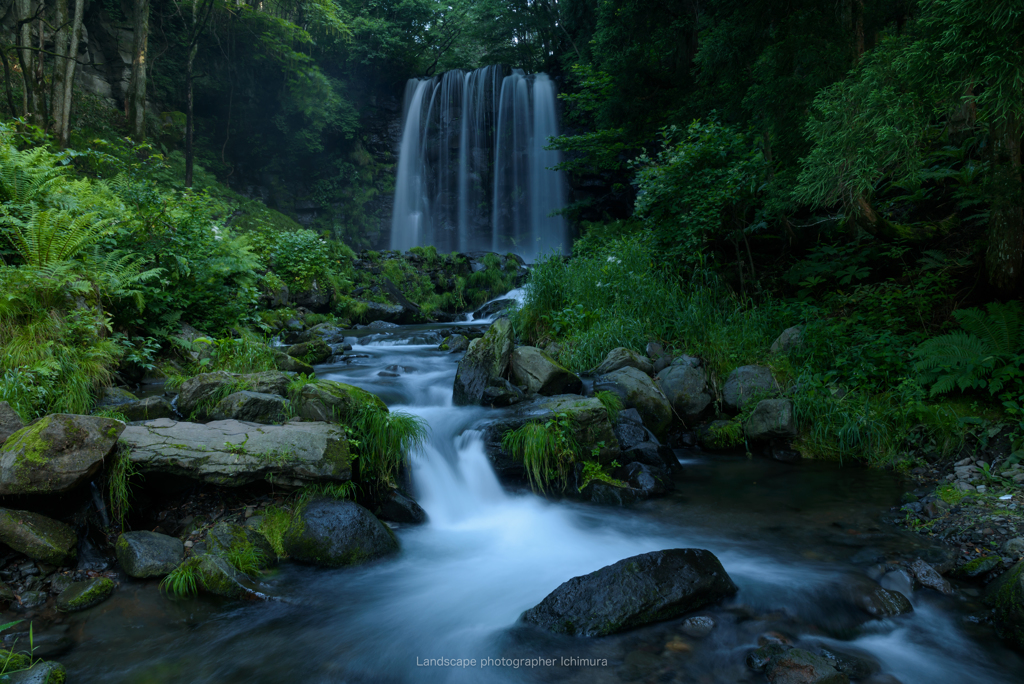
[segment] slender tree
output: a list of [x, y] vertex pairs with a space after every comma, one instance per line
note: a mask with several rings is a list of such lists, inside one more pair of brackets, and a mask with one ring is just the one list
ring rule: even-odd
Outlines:
[[133, 58], [128, 97], [128, 114], [130, 135], [137, 143], [145, 140], [145, 122], [149, 21], [150, 5], [149, 0], [135, 0], [134, 6], [133, 29]]

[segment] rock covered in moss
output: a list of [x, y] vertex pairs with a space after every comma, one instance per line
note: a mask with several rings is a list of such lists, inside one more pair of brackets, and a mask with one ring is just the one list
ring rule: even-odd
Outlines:
[[130, 422], [152, 420], [162, 418], [170, 418], [175, 415], [173, 407], [165, 398], [158, 396], [152, 396], [119, 406], [117, 410]]
[[345, 434], [338, 427], [322, 422], [303, 422], [280, 425], [267, 425], [229, 420], [200, 424], [161, 419], [127, 427], [121, 439], [131, 448], [131, 460], [140, 472], [158, 472], [178, 475], [226, 486], [239, 486], [262, 480], [293, 486], [300, 486], [316, 482], [342, 482], [351, 479], [351, 459]]
[[601, 376], [594, 386], [595, 391], [610, 391], [617, 395], [625, 408], [635, 408], [641, 416], [646, 427], [657, 436], [662, 437], [666, 435], [671, 424], [673, 415], [669, 401], [648, 375], [632, 366], [626, 366]]
[[65, 565], [74, 561], [77, 555], [77, 536], [73, 528], [65, 524], [32, 512], [0, 508], [0, 541], [31, 558], [57, 566]]
[[95, 409], [116, 409], [119, 407], [139, 400], [137, 396], [129, 391], [122, 388], [114, 387], [105, 387], [101, 389], [99, 398], [95, 405]]
[[1005, 640], [1018, 649], [1024, 649], [1024, 561], [1020, 561], [1000, 577], [988, 586], [984, 599], [986, 604], [994, 609], [994, 614], [998, 630]]
[[454, 334], [444, 338], [439, 348], [440, 351], [447, 351], [450, 353], [457, 353], [466, 351], [468, 349], [470, 342], [469, 338], [464, 335], [458, 334]]
[[114, 582], [105, 576], [73, 583], [60, 593], [56, 601], [56, 606], [59, 611], [67, 613], [81, 611], [96, 605], [109, 598], [115, 587]]
[[203, 554], [187, 561], [194, 563], [197, 583], [199, 589], [208, 593], [232, 599], [263, 599], [267, 597], [252, 577], [238, 570], [223, 556], [212, 554]]
[[963, 579], [974, 579], [979, 578], [998, 567], [1002, 562], [1001, 556], [996, 555], [980, 556], [955, 569], [954, 575]]
[[578, 394], [583, 387], [581, 379], [537, 347], [521, 346], [514, 349], [510, 358], [511, 378], [515, 384], [526, 387], [526, 393], [543, 395]]
[[367, 406], [372, 406], [387, 412], [387, 407], [381, 399], [372, 393], [354, 386], [330, 380], [317, 380], [302, 386], [293, 399], [293, 406], [295, 414], [304, 420], [330, 422], [349, 422], [360, 409]]
[[280, 371], [300, 373], [304, 374], [311, 375], [315, 372], [312, 366], [281, 351], [274, 351], [274, 358], [275, 365]]
[[332, 352], [330, 347], [321, 337], [314, 337], [305, 342], [301, 342], [291, 347], [286, 351], [288, 355], [310, 365], [316, 365], [322, 363], [332, 356]]
[[105, 418], [68, 414], [49, 415], [11, 435], [0, 448], [0, 495], [46, 493], [56, 493], [68, 491], [83, 483], [100, 469], [104, 458], [112, 452], [124, 427], [123, 423]]
[[19, 415], [5, 400], [0, 403], [0, 446], [4, 443], [9, 436], [24, 428], [24, 423]]
[[784, 398], [778, 399], [767, 399], [759, 401], [744, 424], [744, 434], [749, 441], [763, 441], [775, 438], [790, 438], [798, 434], [792, 401]]
[[184, 558], [184, 546], [179, 539], [151, 531], [134, 531], [121, 534], [115, 544], [115, 551], [118, 562], [123, 571], [130, 576], [138, 578], [163, 577], [170, 573]]
[[671, 549], [643, 554], [625, 559], [584, 576], [572, 578], [558, 587], [536, 606], [523, 613], [522, 620], [553, 632], [581, 636], [603, 636], [675, 617], [703, 607], [736, 593], [737, 588], [718, 560], [711, 552], [701, 549]]
[[465, 355], [459, 362], [453, 389], [453, 401], [455, 405], [480, 405], [489, 384], [504, 378], [509, 362], [513, 345], [511, 324], [503, 318], [494, 322], [488, 329], [482, 338], [472, 341]]
[[636, 369], [646, 375], [651, 375], [653, 372], [653, 366], [650, 360], [646, 357], [632, 350], [623, 347], [619, 347], [612, 350], [595, 370], [594, 372], [600, 375], [607, 374], [627, 367]]
[[231, 419], [266, 424], [277, 424], [285, 422], [288, 418], [289, 403], [283, 396], [250, 391], [239, 391], [231, 394], [221, 400], [212, 410], [208, 416], [213, 420], [227, 420]]
[[277, 560], [277, 556], [264, 536], [254, 529], [226, 522], [219, 522], [208, 531], [205, 539], [207, 553], [222, 556], [230, 560], [234, 558], [247, 557], [258, 567], [262, 569], [271, 565]]
[[319, 499], [307, 503], [298, 510], [283, 538], [284, 549], [290, 557], [296, 560], [326, 567], [337, 567], [360, 564], [397, 552], [399, 546], [394, 534], [369, 511], [354, 502]]
[[735, 369], [728, 376], [722, 390], [723, 404], [728, 411], [737, 412], [741, 411], [750, 400], [761, 399], [778, 394], [778, 388], [769, 367], [754, 365], [747, 365]]
[[179, 389], [177, 400], [177, 408], [181, 415], [188, 417], [194, 415], [199, 418], [204, 417], [206, 412], [216, 404], [215, 399], [239, 384], [239, 376], [225, 371], [199, 374], [185, 381]]
[[29, 669], [5, 674], [5, 684], [65, 684], [67, 680], [66, 669], [60, 663], [51, 661], [38, 661]]

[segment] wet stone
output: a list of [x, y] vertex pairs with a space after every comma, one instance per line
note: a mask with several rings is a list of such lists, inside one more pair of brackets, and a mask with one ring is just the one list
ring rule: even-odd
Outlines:
[[56, 602], [57, 609], [62, 612], [77, 612], [94, 606], [109, 598], [113, 591], [115, 586], [112, 580], [104, 577], [73, 583], [58, 596]]
[[684, 620], [681, 624], [681, 630], [688, 636], [695, 638], [703, 638], [709, 635], [714, 629], [716, 625], [714, 619], [708, 616], [695, 616]]

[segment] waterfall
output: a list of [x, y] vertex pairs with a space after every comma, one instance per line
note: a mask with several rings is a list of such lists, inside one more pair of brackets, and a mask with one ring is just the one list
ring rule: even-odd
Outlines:
[[498, 66], [489, 66], [470, 72], [454, 70], [430, 79], [410, 80], [406, 89], [403, 131], [399, 155], [390, 248], [403, 251], [415, 246], [433, 245], [440, 250], [515, 252], [531, 262], [544, 253], [568, 251], [569, 241], [565, 217], [551, 215], [566, 205], [566, 183], [562, 173], [550, 169], [561, 161], [558, 151], [544, 150], [550, 137], [559, 135], [554, 83], [544, 74], [528, 74]]

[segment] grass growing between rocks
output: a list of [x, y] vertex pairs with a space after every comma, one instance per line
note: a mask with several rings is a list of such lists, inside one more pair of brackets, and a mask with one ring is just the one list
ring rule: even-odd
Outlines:
[[561, 483], [563, 490], [573, 469], [580, 456], [580, 447], [573, 437], [568, 415], [560, 414], [543, 423], [539, 422], [527, 423], [519, 428], [506, 432], [502, 438], [502, 447], [516, 459], [523, 462], [531, 486], [534, 490], [547, 491], [552, 484]]
[[200, 561], [199, 557], [192, 557], [187, 559], [180, 564], [160, 582], [160, 588], [172, 598], [177, 599], [184, 599], [198, 595], [199, 565]]
[[624, 408], [620, 397], [613, 392], [604, 390], [595, 393], [595, 397], [601, 402], [607, 413], [610, 422], [614, 425], [618, 422], [619, 412]]
[[408, 462], [409, 454], [424, 443], [428, 435], [428, 425], [421, 417], [399, 412], [390, 412], [375, 405], [368, 404], [361, 407], [355, 414], [350, 426], [357, 438], [359, 458], [359, 475], [362, 482], [379, 488], [396, 487], [399, 469]]
[[318, 484], [305, 487], [294, 494], [285, 504], [270, 506], [261, 512], [262, 518], [257, 529], [267, 540], [276, 555], [280, 558], [287, 556], [283, 545], [283, 538], [292, 521], [295, 511], [311, 500], [319, 498], [328, 498], [336, 500], [355, 500], [359, 490], [358, 485], [351, 481], [341, 483]]
[[131, 479], [139, 474], [131, 459], [131, 450], [125, 443], [119, 442], [115, 448], [107, 474], [107, 486], [112, 520], [123, 532], [125, 521], [131, 509], [132, 489]]

